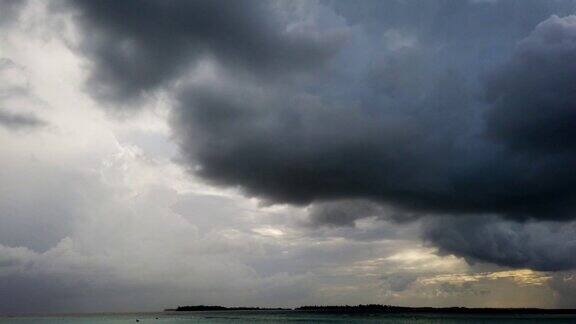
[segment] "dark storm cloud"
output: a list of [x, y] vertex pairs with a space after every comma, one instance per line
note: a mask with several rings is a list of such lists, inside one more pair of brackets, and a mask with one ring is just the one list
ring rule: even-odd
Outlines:
[[[282, 16], [262, 2], [144, 2], [72, 1], [84, 33], [81, 48], [94, 64], [89, 86], [97, 98], [122, 102], [180, 81], [175, 88], [172, 122], [174, 136], [188, 169], [214, 184], [239, 187], [246, 193], [276, 203], [307, 204], [336, 200], [366, 200], [414, 215], [497, 214], [509, 219], [568, 220], [576, 216], [576, 178], [571, 168], [576, 160], [574, 133], [574, 59], [576, 55], [576, 18], [564, 17], [576, 9], [573, 1], [441, 1], [431, 2], [387, 1], [364, 2], [326, 1], [317, 18], [327, 26], [345, 28], [349, 37], [344, 45], [324, 34], [319, 26], [290, 33], [287, 22], [273, 23]], [[442, 241], [443, 228], [451, 238], [449, 227], [435, 226], [428, 239], [448, 251], [474, 259], [513, 266], [557, 270], [576, 266], [546, 249], [546, 236], [530, 231], [517, 243], [497, 226], [485, 225], [487, 232], [494, 231], [494, 238], [514, 247], [525, 244], [535, 255], [520, 250], [520, 256], [499, 255], [500, 250], [475, 251], [487, 236], [480, 236], [459, 250]], [[340, 211], [312, 208], [312, 222], [337, 225], [352, 225], [360, 214], [372, 216], [381, 207], [351, 206], [345, 203]], [[201, 58], [211, 58], [217, 67], [216, 77], [194, 82], [182, 76]], [[308, 76], [297, 80], [287, 77], [295, 72]], [[465, 226], [453, 225], [465, 234]]]
[[487, 95], [495, 104], [490, 113], [488, 123], [489, 134], [514, 150], [541, 155], [553, 155], [552, 158], [570, 158], [576, 148], [576, 94], [574, 86], [576, 82], [576, 63], [573, 59], [576, 55], [576, 16], [561, 18], [554, 16], [537, 26], [533, 33], [519, 44], [512, 60], [488, 79]]
[[352, 226], [357, 219], [369, 217], [377, 217], [385, 214], [383, 206], [366, 201], [345, 201], [347, 202], [329, 203], [321, 203], [311, 206], [309, 213], [312, 225], [323, 224], [330, 224], [338, 226]]
[[501, 213], [511, 217], [524, 218], [530, 217], [565, 218], [571, 217], [573, 193], [568, 183], [575, 183], [563, 160], [549, 160], [549, 156], [529, 157], [502, 149], [500, 144], [485, 140], [484, 130], [474, 112], [482, 104], [472, 102], [458, 76], [450, 73], [444, 73], [431, 80], [438, 84], [425, 92], [422, 99], [415, 102], [405, 98], [392, 98], [385, 94], [366, 98], [365, 107], [349, 105], [329, 97], [320, 97], [288, 89], [279, 89], [262, 84], [251, 86], [236, 82], [217, 82], [201, 87], [186, 88], [179, 96], [173, 125], [176, 137], [184, 155], [203, 177], [219, 184], [241, 186], [249, 194], [280, 202], [306, 204], [317, 200], [363, 198], [388, 203], [416, 211], [448, 213]]
[[452, 254], [465, 257], [469, 262], [488, 262], [514, 268], [528, 268], [543, 271], [555, 271], [572, 269], [576, 268], [576, 242], [574, 238], [576, 231], [576, 222], [528, 222], [520, 223], [503, 219], [493, 216], [478, 217], [444, 217], [429, 219], [424, 222], [423, 238], [439, 248], [441, 252]]
[[137, 98], [169, 83], [186, 72], [188, 68], [200, 59], [212, 58], [229, 67], [244, 71], [261, 73], [271, 76], [275, 74], [310, 68], [322, 62], [339, 43], [339, 37], [322, 38], [319, 34], [295, 32], [287, 32], [272, 11], [272, 3], [260, 1], [115, 1], [111, 0], [99, 1], [74, 0], [69, 3], [78, 13], [77, 20], [83, 31], [81, 50], [93, 60], [94, 68], [88, 88], [97, 98], [115, 101]]
[[389, 221], [393, 221], [397, 223], [412, 221], [422, 216], [417, 213], [410, 213], [404, 210], [396, 210], [375, 202], [367, 200], [340, 200], [315, 203], [309, 208], [308, 215], [309, 221], [308, 225], [315, 227], [322, 225], [330, 225], [338, 227], [353, 226], [357, 220], [365, 218], [374, 218], [378, 220]]
[[[174, 121], [175, 134], [184, 155], [200, 175], [218, 184], [240, 186], [249, 194], [278, 202], [305, 204], [320, 200], [361, 198], [382, 202], [410, 210], [429, 213], [497, 213], [516, 218], [560, 219], [573, 217], [576, 178], [571, 174], [572, 154], [554, 155], [538, 151], [531, 155], [507, 149], [513, 136], [494, 135], [503, 114], [511, 120], [505, 124], [514, 127], [529, 116], [517, 111], [515, 104], [538, 89], [553, 86], [553, 97], [569, 91], [570, 79], [559, 77], [556, 85], [548, 85], [547, 74], [536, 72], [521, 77], [522, 82], [537, 85], [527, 89], [510, 81], [505, 88], [494, 84], [515, 76], [524, 65], [518, 61], [529, 46], [541, 49], [534, 54], [547, 56], [556, 52], [550, 42], [536, 41], [547, 25], [558, 30], [559, 43], [572, 41], [572, 34], [563, 30], [570, 27], [569, 19], [551, 18], [520, 43], [509, 61], [501, 65], [493, 78], [481, 84], [490, 94], [488, 102], [476, 99], [467, 83], [474, 83], [457, 71], [429, 68], [431, 64], [444, 63], [441, 58], [418, 54], [404, 63], [389, 61], [395, 57], [401, 59], [406, 50], [389, 53], [388, 60], [371, 62], [372, 70], [362, 80], [366, 90], [357, 97], [333, 97], [334, 89], [348, 91], [338, 77], [322, 79], [325, 83], [317, 93], [276, 87], [261, 83], [251, 86], [236, 82], [218, 82], [202, 87], [185, 88], [179, 96]], [[558, 136], [547, 140], [551, 148], [571, 140]], [[532, 135], [543, 131], [539, 124], [528, 124], [524, 130]], [[535, 118], [559, 113], [544, 106]], [[330, 219], [332, 223], [349, 223], [349, 217], [344, 214], [341, 220]], [[411, 86], [393, 90], [393, 86], [400, 82]], [[396, 74], [404, 78], [391, 77], [393, 69], [400, 69]], [[486, 110], [488, 117], [487, 125], [483, 122]], [[564, 100], [563, 111], [570, 111]], [[565, 52], [561, 62], [568, 62]], [[569, 121], [571, 116], [559, 116]], [[526, 109], [539, 110], [538, 106]]]

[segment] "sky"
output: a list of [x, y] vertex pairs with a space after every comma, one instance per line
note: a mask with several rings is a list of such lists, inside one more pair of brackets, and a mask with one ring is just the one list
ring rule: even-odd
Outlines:
[[0, 313], [151, 311], [182, 305], [209, 304], [229, 306], [295, 307], [300, 305], [377, 303], [410, 306], [525, 307], [576, 308], [576, 89], [576, 1], [568, 0], [299, 1], [0, 0]]

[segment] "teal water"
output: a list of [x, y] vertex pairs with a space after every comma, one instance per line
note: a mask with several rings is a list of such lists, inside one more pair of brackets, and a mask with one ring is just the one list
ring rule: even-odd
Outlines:
[[211, 312], [199, 312], [180, 314], [154, 313], [122, 314], [80, 315], [33, 317], [0, 317], [0, 324], [14, 324], [61, 323], [65, 324], [88, 323], [101, 324], [148, 323], [168, 324], [175, 323], [183, 324], [188, 323], [356, 323], [360, 324], [367, 323], [446, 323], [572, 323], [576, 323], [576, 316], [572, 315], [466, 315], [440, 314], [417, 314], [361, 315], [337, 315], [297, 312], [275, 311], [215, 311]]

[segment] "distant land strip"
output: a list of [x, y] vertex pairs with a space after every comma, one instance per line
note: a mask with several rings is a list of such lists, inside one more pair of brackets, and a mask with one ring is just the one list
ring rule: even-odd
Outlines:
[[290, 311], [295, 309], [287, 308], [272, 308], [250, 307], [234, 307], [214, 306], [198, 305], [196, 306], [179, 306], [174, 309], [164, 309], [165, 312], [171, 312], [177, 311], [175, 312], [204, 311], [230, 311], [251, 310], [279, 310]]
[[183, 312], [206, 311], [269, 311], [273, 310], [284, 311], [293, 311], [323, 313], [354, 314], [380, 313], [420, 313], [459, 314], [576, 314], [576, 309], [552, 309], [530, 308], [478, 308], [456, 307], [444, 307], [440, 308], [430, 307], [407, 307], [373, 304], [368, 305], [342, 306], [303, 306], [295, 308], [272, 308], [250, 307], [235, 307], [213, 306], [200, 305], [192, 306], [179, 306], [173, 309], [166, 309], [165, 312]]

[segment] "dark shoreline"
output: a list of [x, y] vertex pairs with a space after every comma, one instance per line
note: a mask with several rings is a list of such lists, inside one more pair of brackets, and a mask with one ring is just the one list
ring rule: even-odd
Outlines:
[[191, 306], [179, 306], [174, 309], [166, 309], [165, 312], [195, 312], [218, 311], [285, 311], [315, 313], [340, 314], [499, 314], [520, 315], [524, 314], [531, 315], [576, 315], [576, 309], [552, 309], [530, 308], [478, 308], [456, 307], [445, 307], [441, 308], [429, 307], [407, 307], [384, 305], [374, 305], [338, 306], [302, 306], [294, 309], [288, 308], [276, 308], [242, 307], [207, 306], [203, 305]]

